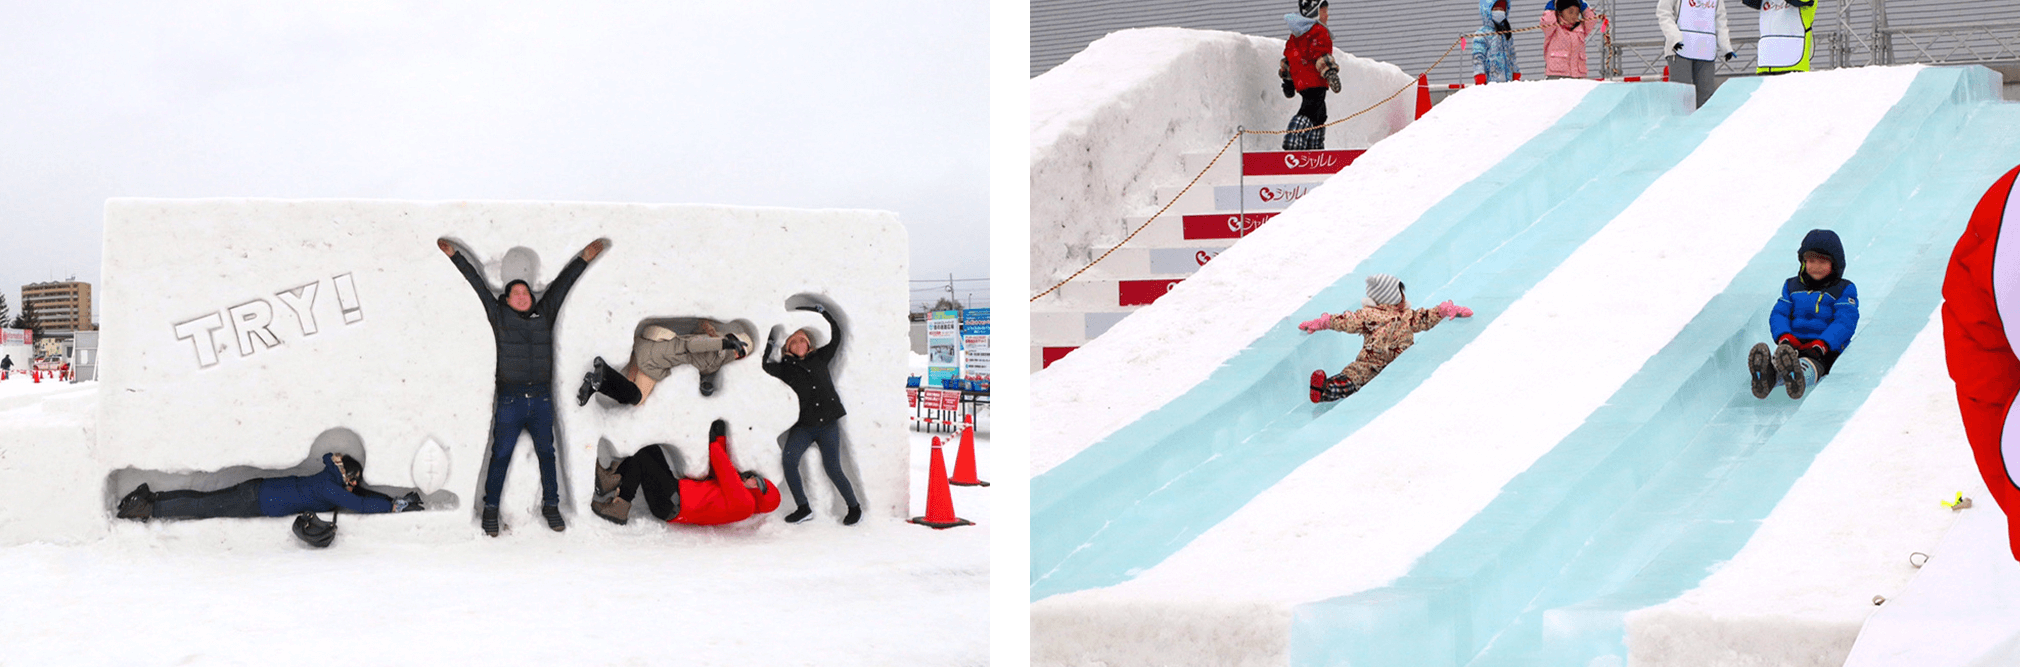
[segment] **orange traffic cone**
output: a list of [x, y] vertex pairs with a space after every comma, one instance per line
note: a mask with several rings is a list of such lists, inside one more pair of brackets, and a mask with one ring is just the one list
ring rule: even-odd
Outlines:
[[41, 373], [38, 369], [34, 371], [34, 383], [41, 383]]
[[1670, 69], [1667, 65], [1663, 68], [1662, 81], [1665, 82], [1670, 82]]
[[1430, 96], [1430, 90], [1426, 73], [1419, 76], [1418, 81], [1415, 118], [1420, 118], [1427, 113], [1431, 108], [1432, 104]]
[[960, 447], [957, 453], [955, 466], [950, 485], [989, 487], [988, 483], [977, 478], [974, 450], [974, 438], [973, 415], [968, 415], [965, 420], [967, 423], [963, 431]]
[[951, 491], [945, 469], [940, 438], [934, 437], [933, 444], [926, 516], [911, 518], [910, 522], [941, 529], [974, 524], [955, 515], [951, 499]]

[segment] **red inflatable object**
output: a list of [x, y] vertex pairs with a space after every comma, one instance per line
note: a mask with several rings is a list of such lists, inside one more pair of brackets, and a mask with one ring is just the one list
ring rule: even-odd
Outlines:
[[[1946, 362], [1956, 388], [1963, 425], [1976, 462], [1991, 495], [2008, 519], [2009, 543], [2016, 561], [2020, 558], [2020, 454], [2020, 421], [2011, 414], [2016, 394], [2020, 394], [2020, 361], [2010, 342], [2020, 334], [2020, 206], [2016, 206], [2014, 187], [2020, 166], [1999, 178], [1974, 209], [1968, 226], [1954, 248], [1943, 285], [1942, 311]], [[2004, 224], [2015, 223], [2014, 236], [2001, 238]]]

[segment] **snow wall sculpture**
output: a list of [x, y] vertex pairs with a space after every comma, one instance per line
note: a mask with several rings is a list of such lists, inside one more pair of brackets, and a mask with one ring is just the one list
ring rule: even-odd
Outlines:
[[[895, 214], [867, 211], [570, 203], [114, 199], [106, 205], [101, 379], [95, 445], [86, 454], [50, 454], [46, 474], [9, 476], [34, 488], [7, 494], [37, 500], [38, 511], [0, 515], [0, 543], [87, 538], [107, 530], [116, 496], [141, 481], [166, 477], [211, 485], [256, 473], [305, 474], [312, 457], [332, 448], [365, 458], [367, 487], [431, 491], [431, 512], [384, 518], [423, 527], [413, 532], [475, 534], [494, 402], [495, 344], [479, 298], [435, 243], [445, 237], [469, 254], [494, 292], [513, 279], [526, 279], [539, 295], [584, 246], [600, 238], [610, 242], [570, 291], [555, 323], [554, 397], [562, 505], [573, 530], [610, 527], [588, 513], [595, 461], [655, 443], [674, 444], [683, 474], [705, 473], [709, 423], [725, 418], [736, 464], [781, 482], [780, 444], [797, 411], [791, 389], [763, 372], [757, 355], [723, 366], [714, 396], [702, 397], [693, 367], [677, 367], [641, 406], [620, 406], [601, 396], [578, 408], [574, 392], [597, 355], [621, 367], [642, 321], [706, 317], [764, 336], [812, 326], [828, 341], [826, 322], [794, 307], [819, 302], [834, 312], [846, 336], [833, 368], [848, 415], [843, 421], [845, 463], [872, 519], [900, 518], [908, 505], [905, 418], [907, 241]], [[521, 435], [501, 500], [504, 520], [520, 529], [538, 529], [539, 475], [529, 435]], [[841, 506], [811, 451], [803, 462], [810, 500], [822, 516], [839, 515]]]

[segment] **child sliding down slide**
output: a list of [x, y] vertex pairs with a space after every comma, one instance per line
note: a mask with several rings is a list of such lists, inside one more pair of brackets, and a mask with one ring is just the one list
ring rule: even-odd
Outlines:
[[1427, 309], [1410, 309], [1404, 294], [1404, 286], [1396, 277], [1386, 274], [1374, 274], [1367, 278], [1367, 296], [1362, 310], [1337, 315], [1325, 314], [1298, 326], [1307, 334], [1327, 329], [1364, 335], [1363, 347], [1356, 359], [1338, 374], [1328, 377], [1323, 370], [1314, 371], [1311, 377], [1311, 400], [1315, 403], [1340, 400], [1356, 392], [1414, 343], [1414, 333], [1429, 330], [1447, 318], [1472, 316], [1472, 310], [1455, 304], [1449, 300]]

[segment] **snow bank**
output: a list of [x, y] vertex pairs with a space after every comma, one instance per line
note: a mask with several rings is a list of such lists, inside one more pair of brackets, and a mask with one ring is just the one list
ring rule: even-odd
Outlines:
[[[1299, 102], [1283, 97], [1276, 71], [1285, 41], [1225, 32], [1165, 28], [1123, 30], [1097, 40], [1071, 59], [1031, 81], [1031, 283], [1035, 294], [1093, 259], [1089, 246], [1127, 236], [1125, 216], [1154, 213], [1156, 187], [1183, 185], [1191, 177], [1179, 159], [1184, 153], [1217, 151], [1238, 128], [1281, 130], [1295, 113]], [[1336, 51], [1343, 92], [1327, 96], [1328, 117], [1337, 120], [1374, 105], [1414, 80], [1395, 66]], [[1414, 111], [1414, 95], [1406, 92], [1377, 110], [1326, 130], [1328, 148], [1365, 148], [1410, 124]], [[1281, 139], [1249, 145], [1251, 150], [1279, 150]]]
[[[399, 518], [428, 532], [473, 530], [492, 415], [494, 346], [478, 297], [434, 243], [443, 236], [468, 249], [494, 289], [517, 277], [542, 290], [584, 245], [603, 237], [612, 245], [580, 276], [556, 322], [555, 396], [563, 504], [578, 529], [584, 522], [594, 460], [654, 443], [673, 443], [691, 475], [705, 470], [709, 421], [726, 418], [737, 464], [780, 480], [778, 442], [797, 414], [791, 389], [763, 373], [755, 356], [726, 365], [714, 397], [700, 397], [693, 368], [677, 368], [642, 406], [629, 408], [601, 399], [577, 408], [573, 394], [594, 355], [622, 364], [641, 320], [708, 316], [758, 334], [826, 324], [792, 307], [818, 300], [837, 312], [848, 337], [835, 365], [838, 388], [851, 414], [842, 421], [849, 468], [871, 518], [899, 518], [907, 505], [904, 405], [906, 244], [903, 229], [891, 213], [621, 204], [121, 199], [107, 205], [102, 373], [97, 430], [84, 455], [37, 453], [32, 476], [9, 476], [5, 488], [41, 500], [41, 513], [0, 515], [0, 543], [84, 538], [104, 532], [115, 496], [147, 478], [228, 471], [240, 475], [298, 469], [321, 451], [354, 449], [367, 462], [367, 486], [432, 490], [441, 474], [431, 507], [448, 511]], [[529, 436], [522, 436], [502, 500], [507, 522], [536, 523], [539, 484]], [[809, 459], [811, 501], [824, 515], [841, 505]], [[222, 483], [216, 476], [181, 479]]]

